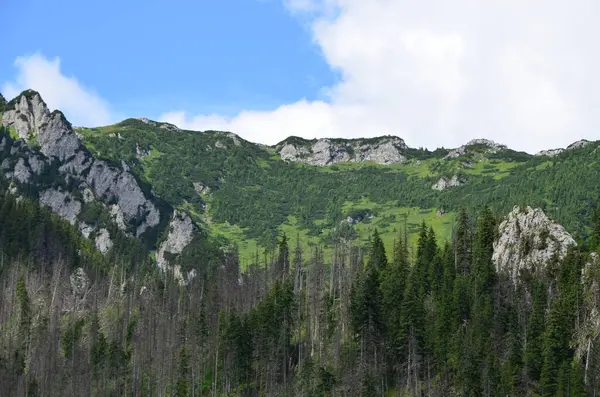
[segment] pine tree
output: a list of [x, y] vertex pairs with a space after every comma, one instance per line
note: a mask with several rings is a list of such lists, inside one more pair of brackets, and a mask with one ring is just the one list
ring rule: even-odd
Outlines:
[[371, 238], [371, 244], [370, 249], [368, 266], [373, 268], [378, 272], [384, 269], [387, 265], [387, 259], [385, 250], [383, 242], [379, 234], [377, 229], [375, 229]]
[[470, 271], [471, 261], [471, 235], [469, 222], [470, 222], [469, 218], [465, 209], [462, 208], [459, 215], [454, 236], [455, 246], [455, 252], [456, 258], [455, 262], [457, 274], [465, 274]]
[[388, 370], [399, 375], [401, 368], [398, 368], [398, 364], [403, 359], [398, 329], [403, 322], [402, 317], [402, 306], [404, 298], [404, 292], [409, 272], [409, 268], [407, 252], [402, 235], [394, 242], [394, 253], [392, 262], [382, 271], [381, 276], [382, 309], [385, 314], [386, 350], [387, 354], [387, 361], [392, 365]]
[[592, 234], [591, 232], [592, 249], [595, 250], [600, 251], [600, 203], [593, 212], [592, 217]]
[[287, 278], [289, 272], [290, 266], [289, 253], [289, 249], [287, 241], [287, 237], [284, 233], [278, 245], [278, 259], [276, 265], [276, 270], [278, 279], [283, 279]]

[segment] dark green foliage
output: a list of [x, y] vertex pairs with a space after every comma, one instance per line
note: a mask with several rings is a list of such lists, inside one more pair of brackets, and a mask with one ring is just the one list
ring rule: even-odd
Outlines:
[[[592, 146], [568, 151], [552, 159], [551, 166], [546, 166], [548, 159], [506, 149], [490, 154], [484, 145], [470, 147], [467, 155], [453, 160], [442, 160], [449, 150], [406, 149], [404, 154], [415, 161], [436, 160], [429, 167], [431, 175], [425, 178], [408, 174], [410, 169], [362, 165], [354, 167], [333, 166], [326, 173], [318, 167], [283, 162], [277, 159], [272, 149], [266, 149], [237, 138], [238, 145], [224, 132], [172, 131], [160, 123], [148, 124], [136, 119], [128, 119], [114, 126], [83, 130], [84, 142], [96, 151], [118, 162], [125, 160], [140, 180], [150, 182], [158, 196], [174, 206], [187, 205], [200, 217], [207, 207], [212, 221], [241, 226], [248, 238], [257, 239], [262, 247], [272, 249], [276, 243], [277, 228], [294, 215], [299, 227], [307, 229], [309, 236], [320, 236], [323, 226], [330, 228], [339, 223], [341, 215], [358, 215], [341, 213], [343, 203], [356, 203], [365, 198], [377, 204], [397, 202], [400, 207], [444, 208], [448, 211], [457, 211], [464, 207], [476, 212], [487, 206], [496, 213], [505, 213], [516, 204], [527, 204], [540, 207], [583, 239], [587, 236], [585, 226], [589, 225], [588, 213], [600, 194], [600, 154], [592, 150]], [[456, 175], [467, 178], [468, 184], [439, 192], [430, 188], [441, 175]], [[471, 173], [459, 166], [464, 160], [475, 161], [480, 154], [489, 159], [484, 173]], [[501, 179], [493, 179], [499, 163], [519, 164]], [[290, 137], [276, 146], [288, 143], [309, 148], [316, 141]], [[199, 196], [194, 189], [194, 183], [200, 183], [212, 189], [209, 195]], [[150, 156], [142, 159], [136, 155], [136, 147], [150, 148]], [[360, 139], [365, 144], [375, 143], [382, 138]], [[336, 144], [347, 144], [348, 140], [334, 140]]]
[[546, 300], [546, 290], [547, 286], [538, 281], [533, 284], [533, 299], [527, 331], [526, 340], [526, 346], [524, 354], [524, 363], [527, 376], [533, 381], [538, 381], [540, 378], [543, 359], [543, 334], [545, 327], [546, 309], [547, 305]]
[[[13, 109], [18, 102], [20, 101], [22, 96], [24, 96], [29, 99], [29, 98], [33, 98], [36, 95], [38, 95], [38, 92], [30, 89], [27, 89], [15, 97], [10, 100], [9, 102], [5, 104], [5, 109]], [[4, 99], [3, 97], [4, 101], [7, 101]]]
[[600, 251], [600, 204], [594, 209], [592, 219], [592, 234], [591, 236], [592, 248]]
[[[0, 198], [0, 284], [8, 297], [0, 303], [0, 389], [11, 395], [162, 395], [303, 396], [356, 395], [498, 395], [584, 396], [594, 391], [593, 374], [598, 371], [596, 347], [590, 348], [589, 364], [575, 352], [591, 298], [584, 296], [581, 275], [591, 244], [569, 251], [564, 259], [555, 258], [515, 283], [493, 267], [492, 255], [498, 222], [492, 209], [480, 202], [475, 187], [465, 201], [478, 202], [468, 211], [460, 210], [451, 241], [440, 242], [431, 226], [421, 224], [414, 252], [409, 250], [407, 228], [399, 235], [389, 258], [377, 229], [372, 232], [364, 268], [362, 246], [353, 238], [352, 229], [345, 221], [330, 235], [336, 258], [329, 261], [318, 246], [313, 259], [305, 259], [299, 241], [291, 260], [288, 236], [278, 234], [270, 222], [298, 209], [307, 225], [322, 218], [334, 226], [343, 218], [343, 202], [360, 198], [355, 185], [374, 178], [386, 182], [392, 173], [377, 168], [335, 172], [346, 184], [342, 192], [323, 190], [329, 174], [299, 165], [270, 166], [270, 160], [243, 140], [238, 147], [223, 134], [210, 132], [200, 140], [187, 133], [156, 128], [163, 134], [173, 134], [169, 144], [176, 142], [175, 133], [199, 149], [211, 143], [214, 176], [212, 206], [241, 222], [257, 222], [253, 230], [275, 244], [264, 253], [264, 267], [251, 266], [241, 274], [236, 248], [221, 253], [208, 235], [200, 233], [183, 253], [172, 258], [182, 271], [196, 270], [196, 278], [184, 286], [150, 266], [146, 249], [124, 237], [105, 258], [74, 228], [27, 199], [19, 203], [9, 194]], [[371, 188], [377, 199], [412, 200], [410, 188], [426, 190], [420, 201], [453, 200], [452, 193], [418, 187], [418, 179], [394, 172], [394, 177], [407, 186]], [[91, 278], [85, 297], [73, 292], [69, 277], [75, 267], [82, 266]], [[136, 164], [139, 172], [148, 167], [163, 177], [180, 173], [193, 182], [188, 169], [168, 170], [148, 159]], [[231, 146], [246, 169], [215, 153], [216, 139]], [[87, 221], [102, 222], [103, 211], [89, 204], [80, 216]], [[267, 185], [283, 184], [293, 194], [285, 195], [279, 187], [263, 193], [254, 182], [260, 175]], [[588, 202], [580, 214], [563, 214], [564, 218], [590, 217]], [[140, 121], [128, 121], [122, 126], [144, 132]], [[270, 215], [267, 204], [273, 197], [281, 200]], [[264, 211], [248, 221], [244, 211]], [[541, 242], [545, 241], [549, 231], [540, 230]], [[217, 158], [226, 162], [223, 168], [216, 167]], [[298, 183], [309, 191], [293, 190]], [[589, 241], [597, 239], [592, 226]], [[203, 199], [196, 197], [189, 202], [201, 204]], [[199, 176], [212, 171], [196, 170]], [[541, 247], [528, 246], [523, 252]]]

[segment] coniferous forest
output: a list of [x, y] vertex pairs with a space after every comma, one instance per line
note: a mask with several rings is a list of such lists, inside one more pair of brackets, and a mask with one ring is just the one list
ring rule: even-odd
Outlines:
[[359, 248], [341, 231], [335, 239], [331, 258], [318, 246], [308, 252], [291, 236], [280, 235], [277, 248], [260, 256], [242, 272], [235, 252], [210, 253], [202, 271], [185, 286], [153, 266], [135, 239], [122, 238], [109, 256], [101, 256], [72, 226], [32, 201], [7, 194], [0, 199], [0, 396], [467, 396], [593, 396], [600, 387], [600, 348], [586, 325], [597, 315], [597, 287], [600, 277], [596, 267], [587, 265], [591, 252], [600, 247], [600, 210], [595, 213], [589, 241], [569, 250], [564, 259], [552, 259], [541, 272], [520, 274], [516, 281], [495, 269], [491, 256], [500, 218], [486, 208], [474, 217], [461, 210], [449, 241], [437, 241], [434, 229], [423, 223], [416, 246], [409, 244], [402, 223], [392, 252], [387, 252], [376, 230], [367, 249]]

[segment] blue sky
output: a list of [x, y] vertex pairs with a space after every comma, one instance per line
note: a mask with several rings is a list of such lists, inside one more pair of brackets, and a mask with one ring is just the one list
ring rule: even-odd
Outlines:
[[598, 49], [600, 2], [593, 0], [490, 0], [485, 2], [428, 0], [261, 0], [82, 1], [0, 0], [2, 42], [0, 54], [0, 91], [9, 96], [29, 87], [40, 92], [50, 108], [60, 108], [75, 125], [93, 126], [117, 122], [127, 117], [142, 117], [171, 122], [183, 128], [201, 131], [214, 129], [234, 132], [251, 141], [272, 144], [294, 135], [310, 138], [333, 137], [367, 137], [390, 134], [402, 137], [412, 147], [456, 147], [473, 138], [487, 138], [527, 152], [565, 146], [578, 139], [600, 140], [600, 55]]
[[[302, 98], [315, 99], [320, 96], [320, 87], [331, 84], [334, 76], [313, 41], [308, 30], [280, 1], [222, 0], [118, 1], [114, 0], [90, 1], [62, 0], [58, 3], [39, 0], [5, 1], [3, 15], [3, 31], [14, 32], [15, 40], [4, 40], [0, 54], [0, 76], [15, 75], [14, 61], [17, 57], [38, 52], [48, 57], [60, 56], [63, 75], [72, 75], [101, 95], [122, 113], [130, 115], [159, 115], [166, 105], [191, 112], [233, 114], [245, 108], [266, 109]], [[27, 24], [22, 23], [26, 14]]]

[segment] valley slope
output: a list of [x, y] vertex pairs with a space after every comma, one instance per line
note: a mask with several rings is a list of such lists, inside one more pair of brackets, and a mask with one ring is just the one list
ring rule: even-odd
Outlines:
[[516, 204], [541, 207], [581, 239], [587, 235], [588, 212], [599, 192], [600, 170], [597, 143], [582, 144], [553, 156], [544, 155], [536, 156], [516, 151], [487, 140], [475, 140], [457, 149], [439, 149], [432, 151], [407, 147], [402, 139], [390, 136], [356, 140], [333, 139], [309, 140], [292, 137], [272, 147], [251, 143], [232, 133], [213, 131], [184, 131], [172, 125], [143, 119], [130, 119], [107, 127], [77, 129], [87, 147], [99, 156], [125, 162], [138, 177], [152, 185], [156, 194], [176, 207], [187, 212], [214, 235], [222, 236], [238, 244], [242, 263], [252, 262], [258, 252], [275, 247], [277, 236], [286, 233], [293, 241], [298, 236], [304, 246], [324, 245], [326, 249], [342, 232], [365, 243], [374, 227], [380, 231], [386, 248], [391, 250], [394, 240], [405, 223], [412, 241], [416, 241], [416, 232], [423, 221], [434, 226], [441, 241], [450, 237], [454, 217], [462, 206], [474, 215], [484, 204], [492, 205], [495, 212], [506, 213]]
[[[455, 216], [464, 207], [472, 216], [486, 204], [497, 213], [507, 213], [516, 205], [529, 205], [540, 208], [560, 222], [578, 239], [586, 239], [591, 211], [600, 192], [600, 155], [597, 142], [579, 141], [564, 150], [554, 150], [532, 155], [483, 139], [474, 140], [458, 148], [430, 150], [411, 148], [400, 138], [392, 136], [360, 139], [307, 139], [291, 137], [271, 147], [249, 142], [230, 132], [182, 130], [173, 125], [144, 119], [128, 119], [114, 125], [91, 128], [72, 128], [60, 112], [50, 113], [37, 92], [26, 91], [9, 102], [2, 101], [3, 123], [11, 137], [5, 137], [4, 174], [16, 186], [25, 182], [36, 186], [34, 194], [68, 219], [80, 222], [82, 231], [97, 239], [117, 229], [109, 224], [121, 224], [120, 231], [142, 238], [152, 252], [168, 238], [168, 230], [183, 230], [182, 235], [173, 235], [170, 244], [180, 250], [198, 234], [213, 239], [224, 249], [238, 248], [243, 266], [275, 248], [278, 237], [284, 233], [293, 241], [297, 238], [304, 247], [324, 246], [327, 259], [333, 242], [340, 238], [351, 239], [364, 246], [375, 227], [380, 232], [386, 249], [390, 250], [401, 229], [406, 228], [412, 246], [422, 221], [433, 226], [440, 241], [450, 238]], [[32, 168], [31, 159], [38, 159], [63, 177], [63, 187], [45, 183]], [[186, 229], [167, 224], [174, 210], [192, 218], [193, 224], [181, 218], [179, 225], [193, 225]], [[60, 128], [48, 129], [46, 118], [56, 120]], [[100, 167], [113, 175], [101, 177]], [[57, 202], [74, 199], [75, 205]], [[91, 218], [105, 219], [100, 224]]]

